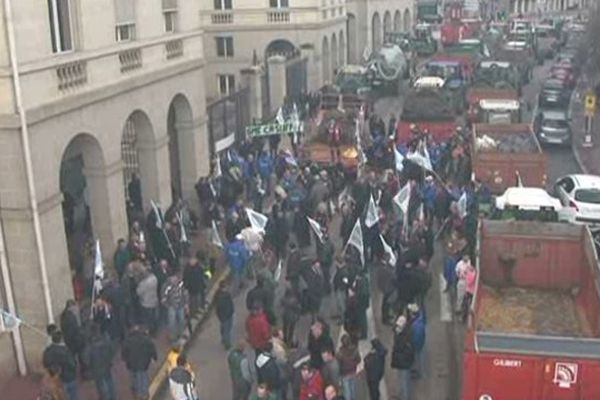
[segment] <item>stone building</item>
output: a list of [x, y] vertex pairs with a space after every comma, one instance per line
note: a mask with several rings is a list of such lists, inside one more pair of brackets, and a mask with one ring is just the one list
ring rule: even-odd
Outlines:
[[[166, 207], [171, 203], [172, 195], [189, 197], [199, 176], [207, 175], [209, 154], [207, 144], [203, 38], [198, 19], [201, 4], [193, 0], [49, 0], [45, 1], [9, 1], [11, 9], [0, 7], [0, 211], [6, 259], [2, 259], [1, 304], [4, 309], [12, 309], [27, 323], [41, 330], [59, 315], [67, 299], [73, 298], [72, 269], [87, 261], [81, 259], [87, 237], [99, 238], [107, 263], [111, 258], [117, 238], [127, 236], [126, 200], [128, 183], [134, 173], [140, 177], [143, 203], [146, 208], [152, 199]], [[24, 364], [30, 371], [37, 370], [46, 338], [31, 329], [24, 328], [20, 330], [24, 352]], [[17, 370], [18, 345], [12, 335], [0, 333], [0, 383]], [[63, 221], [68, 217], [74, 221], [68, 233]], [[12, 60], [18, 73], [13, 75]]]

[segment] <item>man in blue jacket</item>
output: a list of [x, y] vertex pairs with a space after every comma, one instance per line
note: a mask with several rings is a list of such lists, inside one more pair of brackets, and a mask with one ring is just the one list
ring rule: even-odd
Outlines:
[[225, 251], [226, 257], [230, 267], [232, 276], [232, 295], [236, 295], [241, 288], [242, 284], [243, 274], [246, 268], [250, 255], [243, 242], [242, 237], [239, 233], [233, 240], [226, 245]]
[[426, 354], [425, 348], [426, 336], [426, 317], [424, 311], [420, 310], [417, 304], [409, 304], [407, 307], [411, 324], [412, 340], [415, 351], [415, 362], [413, 365], [413, 370], [416, 374], [418, 378], [425, 376], [426, 370], [425, 366]]

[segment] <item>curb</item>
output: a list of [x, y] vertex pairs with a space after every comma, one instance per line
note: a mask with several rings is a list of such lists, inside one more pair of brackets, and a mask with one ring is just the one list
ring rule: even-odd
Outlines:
[[[571, 147], [572, 152], [574, 156], [575, 160], [579, 167], [581, 171], [585, 174], [589, 174], [589, 170], [585, 164], [584, 164], [579, 151], [578, 147], [580, 144], [578, 140], [572, 140]], [[572, 96], [576, 96], [579, 98], [581, 97], [583, 89], [581, 86], [584, 86], [583, 82], [579, 82]], [[570, 108], [569, 112], [572, 116], [574, 107], [573, 100], [571, 100]]]
[[[229, 267], [216, 278], [207, 295], [207, 301], [208, 305], [206, 311], [202, 312], [191, 318], [190, 322], [192, 329], [192, 333], [191, 335], [186, 331], [183, 336], [183, 352], [186, 352], [191, 341], [199, 331], [199, 329], [208, 318], [212, 309], [214, 297], [221, 282], [228, 278], [230, 274]], [[149, 399], [153, 400], [157, 399], [157, 396], [167, 383], [167, 374], [168, 364], [166, 356], [159, 369], [151, 380], [149, 390]]]
[[577, 163], [581, 171], [585, 174], [589, 174], [589, 170], [588, 169], [583, 162], [579, 153], [579, 151], [577, 148], [577, 144], [573, 143], [572, 144], [572, 152]]

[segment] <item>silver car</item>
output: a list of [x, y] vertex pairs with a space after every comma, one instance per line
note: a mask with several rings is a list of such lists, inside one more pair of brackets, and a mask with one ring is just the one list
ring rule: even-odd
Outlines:
[[549, 144], [570, 145], [572, 137], [572, 132], [570, 124], [570, 118], [567, 113], [567, 111], [561, 110], [544, 110], [538, 114], [534, 122], [534, 128], [539, 141], [542, 143]]

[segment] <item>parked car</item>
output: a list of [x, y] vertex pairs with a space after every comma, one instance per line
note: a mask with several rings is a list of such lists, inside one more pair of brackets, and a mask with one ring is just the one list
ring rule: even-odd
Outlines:
[[570, 119], [566, 110], [541, 110], [534, 119], [534, 130], [540, 143], [551, 144], [570, 145], [572, 137], [572, 130], [570, 124]]
[[559, 198], [562, 204], [566, 208], [570, 208], [573, 213], [573, 222], [577, 222], [589, 224], [598, 227], [600, 226], [600, 176], [580, 174], [575, 174], [562, 177], [557, 180], [554, 186], [555, 195]]
[[571, 91], [565, 82], [559, 79], [553, 78], [548, 78], [544, 83], [540, 93], [538, 103], [541, 108], [568, 108], [570, 101]]

